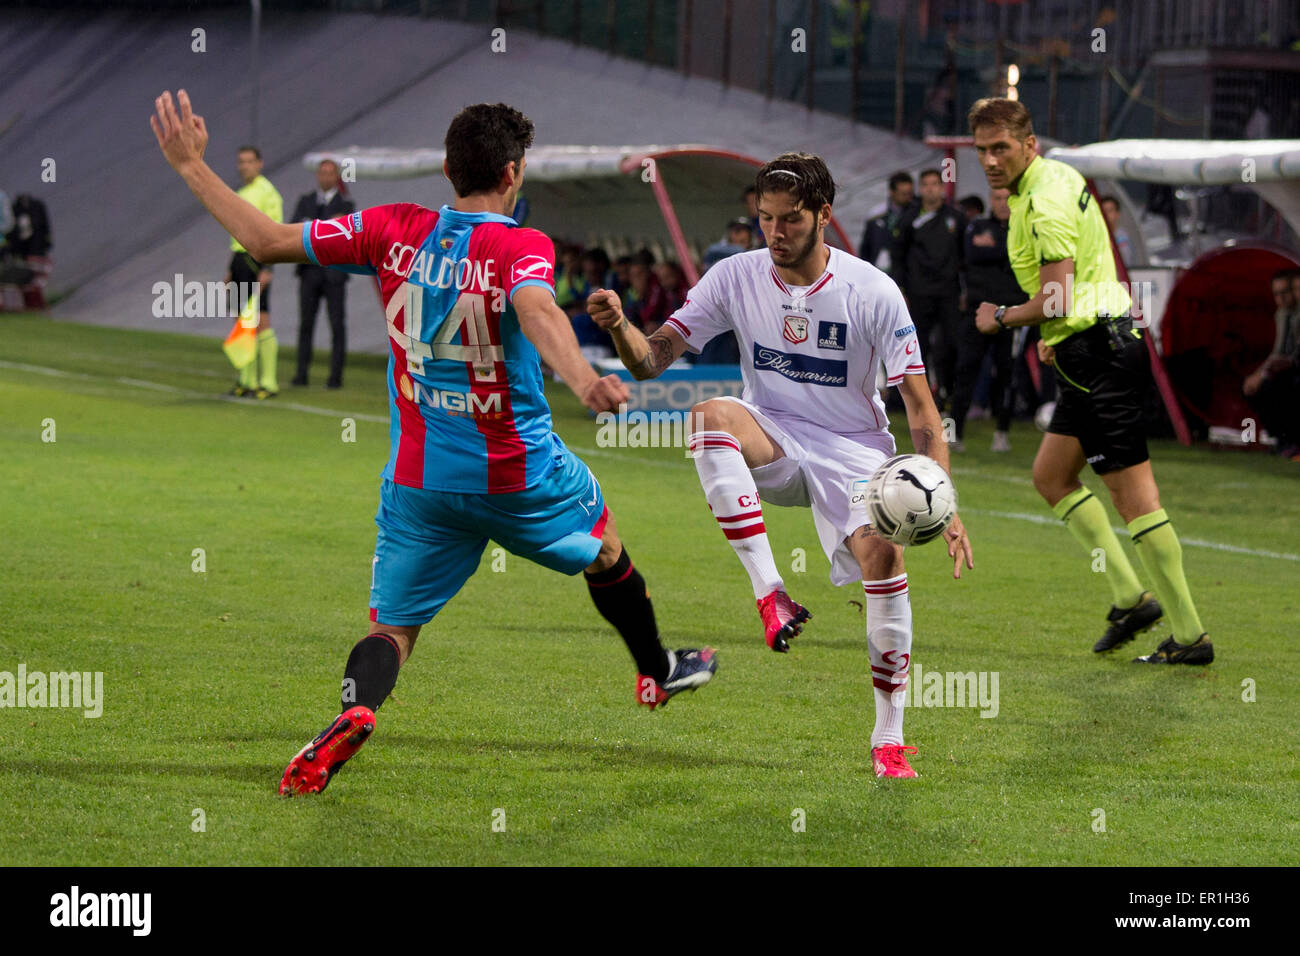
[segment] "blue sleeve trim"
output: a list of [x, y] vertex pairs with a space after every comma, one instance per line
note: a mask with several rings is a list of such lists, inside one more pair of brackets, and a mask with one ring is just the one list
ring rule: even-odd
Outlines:
[[310, 240], [310, 228], [313, 220], [309, 220], [303, 223], [302, 239], [304, 250], [308, 258], [311, 263], [319, 266], [320, 264], [312, 248]]
[[520, 289], [530, 286], [539, 286], [551, 292], [554, 297], [555, 292], [554, 288], [550, 283], [545, 280], [539, 279], [527, 279], [516, 284], [512, 290], [510, 298], [512, 303], [514, 297]]

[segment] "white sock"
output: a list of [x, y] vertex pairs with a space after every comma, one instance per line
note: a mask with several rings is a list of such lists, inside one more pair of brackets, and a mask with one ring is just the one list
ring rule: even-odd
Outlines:
[[701, 431], [690, 434], [689, 445], [706, 498], [714, 516], [750, 577], [756, 600], [785, 587], [775, 565], [764, 523], [756, 486], [742, 455], [738, 440], [729, 433], [717, 431]]
[[871, 738], [872, 747], [903, 744], [904, 700], [909, 671], [912, 639], [912, 617], [906, 573], [888, 579], [863, 582], [866, 599], [867, 635], [875, 701], [876, 719]]

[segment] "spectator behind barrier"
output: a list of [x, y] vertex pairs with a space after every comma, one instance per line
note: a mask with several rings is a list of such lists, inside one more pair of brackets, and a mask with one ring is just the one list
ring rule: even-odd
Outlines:
[[633, 297], [630, 303], [625, 303], [625, 313], [629, 320], [648, 336], [658, 329], [671, 313], [665, 292], [653, 270], [654, 258], [648, 249], [642, 249], [634, 257], [629, 269], [630, 291]]
[[963, 212], [966, 218], [968, 224], [973, 222], [981, 217], [985, 210], [985, 206], [982, 200], [977, 196], [972, 194], [963, 198], [958, 202], [958, 206]]
[[889, 197], [885, 205], [874, 211], [868, 219], [858, 253], [859, 257], [871, 263], [891, 275], [891, 248], [897, 236], [898, 226], [904, 214], [915, 202], [915, 188], [911, 174], [901, 170], [891, 175], [888, 182]]
[[727, 225], [723, 239], [707, 248], [703, 257], [703, 264], [706, 271], [719, 261], [732, 255], [751, 249], [754, 234], [749, 220], [742, 217], [731, 220]]
[[1121, 208], [1118, 199], [1113, 196], [1107, 195], [1101, 197], [1100, 201], [1103, 214], [1107, 222], [1119, 251], [1121, 260], [1125, 267], [1129, 267], [1132, 263], [1132, 243], [1127, 233], [1120, 227], [1121, 219]]
[[1275, 309], [1276, 334], [1273, 347], [1267, 358], [1243, 383], [1243, 391], [1264, 429], [1277, 440], [1276, 452], [1285, 457], [1300, 461], [1300, 270], [1293, 269], [1276, 272], [1271, 280]]

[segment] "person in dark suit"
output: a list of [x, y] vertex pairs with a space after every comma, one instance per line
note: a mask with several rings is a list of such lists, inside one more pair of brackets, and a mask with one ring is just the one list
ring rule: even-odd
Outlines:
[[[342, 271], [309, 264], [299, 264], [296, 270], [300, 284], [300, 319], [297, 370], [291, 385], [306, 386], [312, 356], [314, 328], [321, 297], [325, 299], [328, 318], [331, 329], [331, 349], [330, 370], [326, 388], [341, 388], [346, 349], [345, 306], [345, 284], [349, 276]], [[317, 189], [304, 194], [298, 199], [292, 222], [304, 222], [315, 219], [331, 219], [355, 212], [355, 203], [343, 194], [338, 167], [334, 161], [326, 159], [317, 166]]]

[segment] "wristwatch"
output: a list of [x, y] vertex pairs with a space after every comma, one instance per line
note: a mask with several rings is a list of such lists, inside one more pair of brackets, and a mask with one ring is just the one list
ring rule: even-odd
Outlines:
[[999, 305], [995, 311], [994, 316], [995, 321], [1002, 330], [1008, 330], [1008, 328], [1003, 321], [1003, 317], [1008, 307], [1004, 305]]

